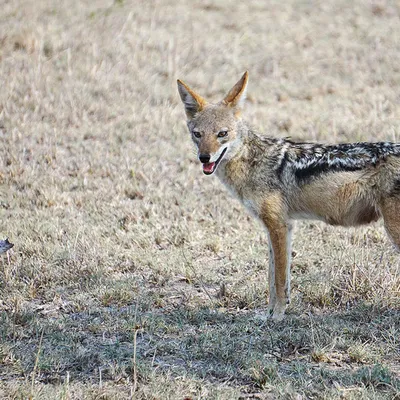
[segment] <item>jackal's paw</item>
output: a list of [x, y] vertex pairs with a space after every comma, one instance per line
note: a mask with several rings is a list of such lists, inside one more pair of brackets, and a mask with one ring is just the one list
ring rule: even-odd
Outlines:
[[271, 314], [271, 319], [278, 322], [283, 320], [284, 318], [285, 312], [283, 311], [274, 311], [272, 315]]
[[286, 309], [286, 305], [282, 305], [278, 303], [276, 303], [272, 309], [272, 307], [268, 307], [269, 315], [270, 318], [275, 321], [282, 321], [284, 318], [285, 311]]
[[273, 305], [269, 304], [267, 312], [257, 313], [255, 316], [255, 318], [261, 321], [273, 320], [274, 321], [281, 321], [285, 318], [284, 317], [286, 306], [281, 306], [278, 304]]

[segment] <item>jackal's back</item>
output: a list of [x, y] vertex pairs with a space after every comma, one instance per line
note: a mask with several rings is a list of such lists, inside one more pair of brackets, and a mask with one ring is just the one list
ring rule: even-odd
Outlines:
[[290, 141], [286, 141], [286, 150], [277, 171], [282, 172], [288, 169], [293, 173], [298, 184], [305, 183], [321, 175], [326, 173], [359, 171], [368, 168], [377, 167], [385, 163], [390, 156], [399, 157], [400, 161], [400, 143], [382, 142], [371, 143], [367, 142], [355, 143], [349, 143], [333, 145], [327, 145], [307, 143], [297, 143]]

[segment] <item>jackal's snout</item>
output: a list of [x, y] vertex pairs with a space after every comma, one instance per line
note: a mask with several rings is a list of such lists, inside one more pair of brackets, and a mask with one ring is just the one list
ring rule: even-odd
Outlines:
[[206, 164], [204, 163], [209, 163], [211, 158], [210, 154], [202, 153], [200, 154], [199, 155], [199, 159], [201, 163]]

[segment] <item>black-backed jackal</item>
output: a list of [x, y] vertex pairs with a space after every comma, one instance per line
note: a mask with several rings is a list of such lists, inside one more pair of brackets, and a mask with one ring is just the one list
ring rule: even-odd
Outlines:
[[386, 142], [327, 145], [310, 143], [298, 143], [285, 139], [263, 136], [253, 132], [241, 118], [241, 114], [248, 80], [247, 71], [220, 103], [214, 104], [209, 103], [178, 79], [179, 93], [185, 107], [189, 131], [198, 149], [198, 155], [206, 175], [216, 174], [221, 180], [242, 202], [249, 211], [263, 222], [269, 234], [269, 316], [280, 321], [290, 300], [290, 270], [292, 221], [296, 219], [317, 219], [333, 225], [354, 226], [369, 223], [383, 217], [386, 230], [396, 246], [400, 249], [400, 144]]

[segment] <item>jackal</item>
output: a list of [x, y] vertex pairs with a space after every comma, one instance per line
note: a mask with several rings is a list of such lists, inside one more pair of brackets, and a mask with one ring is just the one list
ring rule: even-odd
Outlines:
[[261, 135], [251, 130], [241, 117], [248, 79], [247, 71], [220, 103], [210, 104], [183, 82], [178, 79], [178, 89], [186, 111], [188, 128], [198, 151], [198, 156], [206, 175], [216, 174], [232, 193], [238, 197], [247, 209], [263, 223], [269, 233], [269, 316], [276, 320], [281, 320], [290, 301], [291, 236], [294, 219], [317, 219], [333, 225], [354, 226], [369, 223], [383, 217], [385, 228], [395, 245], [400, 249], [400, 143], [381, 142], [377, 143], [357, 143], [328, 145], [313, 143], [298, 143], [285, 138], [278, 138]]

